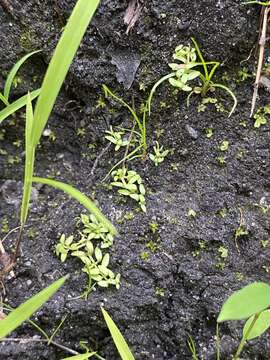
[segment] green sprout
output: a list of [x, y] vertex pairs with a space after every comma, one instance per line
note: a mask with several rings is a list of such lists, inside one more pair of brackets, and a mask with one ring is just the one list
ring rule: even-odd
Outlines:
[[112, 172], [113, 182], [111, 182], [111, 185], [119, 188], [118, 193], [122, 195], [130, 197], [138, 202], [143, 212], [146, 212], [145, 189], [142, 178], [136, 171], [132, 170], [128, 170], [124, 167], [119, 169]]
[[115, 145], [115, 151], [117, 151], [122, 147], [126, 147], [129, 143], [130, 142], [126, 139], [123, 139], [123, 135], [126, 133], [123, 131], [114, 131], [112, 127], [109, 128], [111, 129], [106, 131], [107, 134], [109, 134], [105, 136], [106, 139]]
[[[226, 86], [222, 84], [213, 82], [212, 79], [220, 63], [215, 61], [207, 62], [205, 61], [197, 43], [193, 37], [192, 40], [194, 47], [181, 45], [176, 48], [173, 58], [179, 62], [168, 64], [173, 71], [173, 72], [166, 75], [159, 80], [152, 88], [148, 101], [149, 115], [153, 96], [158, 86], [162, 84], [163, 82], [168, 80], [171, 85], [176, 88], [189, 93], [187, 99], [187, 103], [189, 106], [189, 100], [192, 94], [200, 94], [203, 98], [206, 97], [207, 93], [217, 88], [221, 89], [228, 93], [232, 98], [234, 103], [228, 117], [230, 117], [234, 111], [237, 105], [237, 99], [233, 92]], [[200, 83], [197, 86], [193, 85], [196, 79], [200, 79]], [[212, 68], [209, 70], [209, 65]]]
[[169, 154], [169, 150], [163, 150], [163, 146], [160, 146], [158, 142], [159, 141], [155, 141], [156, 145], [153, 147], [154, 151], [154, 154], [151, 153], [149, 156], [150, 159], [154, 162], [155, 166], [157, 166], [164, 161], [165, 157]]

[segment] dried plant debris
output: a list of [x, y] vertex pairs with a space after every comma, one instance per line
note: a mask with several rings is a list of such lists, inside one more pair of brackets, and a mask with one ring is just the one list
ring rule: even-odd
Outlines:
[[124, 20], [124, 22], [127, 26], [126, 34], [130, 33], [129, 32], [134, 26], [138, 20], [142, 10], [143, 6], [144, 5], [137, 1], [139, 0], [131, 0], [125, 13]]

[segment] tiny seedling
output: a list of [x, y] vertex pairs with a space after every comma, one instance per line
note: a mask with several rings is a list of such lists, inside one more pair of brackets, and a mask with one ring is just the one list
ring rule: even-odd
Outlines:
[[[135, 109], [128, 104], [121, 98], [113, 93], [106, 85], [103, 85], [103, 90], [106, 98], [111, 98], [127, 109], [130, 113], [138, 128], [138, 130], [140, 137], [140, 144], [136, 149], [136, 154], [142, 147], [143, 149], [143, 155], [145, 158], [145, 156], [147, 149], [147, 141], [146, 134], [147, 136], [146, 121], [147, 113], [148, 109], [146, 103], [143, 107], [143, 111], [142, 118], [138, 115]], [[135, 151], [133, 151], [131, 156], [134, 156]], [[112, 139], [107, 139], [112, 142], [113, 142]]]
[[[62, 262], [66, 261], [68, 254], [78, 258], [83, 264], [82, 271], [86, 273], [88, 277], [88, 284], [86, 289], [82, 296], [87, 297], [91, 291], [92, 291], [96, 284], [101, 287], [107, 287], [113, 284], [118, 290], [120, 286], [120, 274], [115, 275], [108, 267], [110, 259], [110, 257], [108, 253], [103, 254], [101, 248], [107, 248], [113, 245], [113, 236], [109, 231], [109, 230], [92, 215], [81, 214], [80, 222], [83, 226], [82, 231], [77, 231], [80, 236], [78, 241], [74, 242], [74, 236], [70, 236], [66, 237], [66, 234], [62, 234], [58, 243], [55, 248], [56, 254]], [[94, 246], [94, 243], [99, 243], [100, 247], [98, 245]]]
[[138, 202], [143, 212], [146, 212], [145, 189], [142, 178], [137, 172], [133, 170], [129, 170], [125, 167], [119, 169], [112, 172], [113, 182], [111, 182], [111, 185], [119, 188], [118, 193], [122, 195], [130, 197]]
[[229, 146], [229, 141], [226, 140], [222, 141], [222, 142], [219, 147], [219, 150], [224, 152], [228, 150]]
[[106, 139], [115, 145], [115, 151], [117, 151], [122, 147], [126, 147], [129, 143], [128, 139], [123, 139], [123, 135], [126, 133], [123, 131], [114, 131], [112, 127], [111, 126], [109, 131], [108, 129], [106, 132], [107, 135], [105, 137]]
[[266, 115], [269, 115], [270, 113], [270, 104], [267, 105], [257, 110], [253, 117], [255, 121], [254, 124], [254, 128], [260, 128], [260, 126], [267, 124], [267, 119]]
[[[179, 62], [168, 64], [173, 71], [173, 72], [166, 75], [159, 80], [152, 88], [148, 101], [148, 108], [150, 114], [152, 99], [154, 94], [158, 86], [162, 84], [163, 82], [168, 80], [172, 86], [180, 90], [188, 93], [187, 102], [189, 105], [189, 100], [192, 94], [199, 94], [204, 98], [209, 92], [219, 88], [228, 93], [232, 98], [234, 103], [230, 112], [229, 118], [234, 111], [237, 105], [237, 99], [233, 92], [226, 86], [222, 84], [213, 82], [212, 79], [220, 63], [215, 61], [209, 62], [205, 61], [197, 43], [193, 37], [192, 40], [194, 47], [181, 45], [176, 48], [173, 58]], [[193, 85], [196, 79], [201, 81], [197, 86]], [[208, 66], [212, 66], [210, 70], [209, 70]], [[200, 59], [198, 63], [197, 57]]]
[[164, 150], [162, 145], [161, 147], [158, 141], [156, 141], [155, 144], [154, 148], [153, 146], [154, 152], [149, 155], [150, 160], [154, 162], [155, 166], [157, 166], [161, 164], [165, 159], [165, 157], [169, 154], [169, 150]]

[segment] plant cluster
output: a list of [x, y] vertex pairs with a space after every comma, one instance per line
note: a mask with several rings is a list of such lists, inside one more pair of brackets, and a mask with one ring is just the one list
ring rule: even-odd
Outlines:
[[255, 121], [254, 124], [254, 128], [260, 128], [260, 126], [265, 125], [267, 122], [267, 117], [265, 116], [270, 114], [270, 104], [267, 105], [257, 110], [253, 117]]
[[[169, 67], [174, 71], [166, 75], [159, 80], [152, 88], [148, 101], [149, 114], [153, 96], [158, 86], [162, 84], [163, 82], [168, 80], [171, 85], [179, 90], [189, 93], [187, 99], [187, 103], [189, 106], [189, 101], [192, 94], [200, 94], [203, 98], [206, 97], [207, 93], [216, 89], [217, 88], [221, 89], [228, 93], [232, 98], [234, 103], [230, 112], [229, 118], [234, 111], [237, 105], [237, 100], [233, 92], [226, 86], [222, 84], [214, 82], [212, 79], [220, 63], [215, 61], [206, 62], [195, 39], [193, 37], [192, 40], [194, 47], [190, 46], [179, 45], [175, 50], [172, 58], [178, 62], [170, 63]], [[210, 70], [207, 68], [211, 66]]]
[[142, 178], [136, 171], [132, 170], [128, 170], [124, 167], [119, 169], [112, 172], [113, 179], [114, 181], [110, 183], [113, 186], [119, 188], [118, 191], [119, 194], [130, 197], [138, 202], [143, 212], [146, 212], [145, 189]]
[[65, 234], [61, 235], [59, 242], [56, 246], [56, 255], [60, 258], [62, 262], [65, 262], [69, 254], [72, 256], [76, 257], [83, 263], [82, 271], [86, 273], [88, 277], [88, 285], [86, 290], [83, 295], [87, 297], [96, 284], [101, 287], [107, 287], [113, 284], [118, 290], [120, 286], [120, 274], [115, 275], [108, 267], [109, 265], [110, 257], [108, 253], [103, 254], [101, 249], [112, 247], [113, 241], [113, 236], [107, 228], [92, 215], [81, 214], [80, 223], [83, 224], [83, 230], [78, 232], [80, 236], [78, 241], [74, 241], [74, 236], [68, 236], [67, 238]]
[[158, 141], [156, 141], [155, 144], [154, 148], [153, 146], [154, 153], [150, 153], [149, 158], [154, 162], [155, 166], [157, 166], [164, 161], [166, 156], [169, 154], [169, 150], [164, 150], [162, 145], [161, 147]]

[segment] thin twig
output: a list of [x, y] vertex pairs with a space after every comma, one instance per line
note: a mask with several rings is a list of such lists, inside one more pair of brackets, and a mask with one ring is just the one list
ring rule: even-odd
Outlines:
[[252, 102], [250, 117], [252, 117], [255, 109], [257, 97], [258, 95], [258, 91], [261, 75], [263, 64], [265, 47], [267, 30], [268, 15], [270, 7], [266, 6], [262, 8], [262, 15], [261, 15], [263, 19], [262, 24], [260, 28], [259, 50], [259, 55], [257, 69], [256, 75], [256, 79], [254, 84], [254, 88]]
[[93, 176], [98, 164], [100, 160], [107, 151], [108, 151], [112, 144], [110, 142], [100, 153], [96, 158], [92, 168], [90, 174]]
[[[1, 342], [21, 342], [25, 343], [34, 342], [38, 342], [47, 343], [48, 345], [48, 340], [44, 339], [34, 338], [4, 338], [0, 339]], [[52, 341], [49, 343], [73, 355], [79, 355], [80, 353], [76, 351], [54, 341]]]

